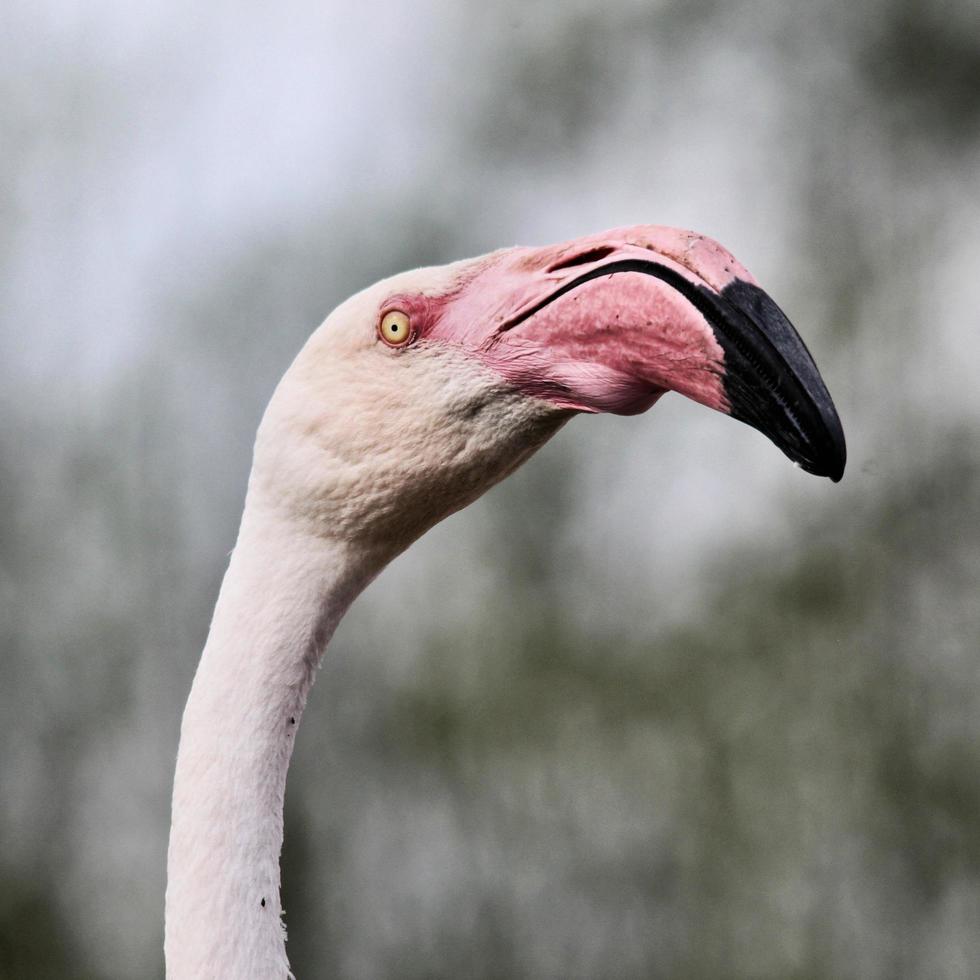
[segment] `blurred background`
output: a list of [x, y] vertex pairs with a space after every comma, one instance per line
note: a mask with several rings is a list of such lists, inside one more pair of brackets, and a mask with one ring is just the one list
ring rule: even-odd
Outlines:
[[179, 720], [240, 515], [254, 431], [273, 386], [310, 331], [349, 293], [400, 269], [641, 222], [691, 226], [725, 243], [787, 311], [813, 350], [846, 425], [851, 461], [839, 487], [796, 471], [761, 435], [673, 396], [644, 417], [576, 419], [522, 471], [404, 554], [356, 604], [332, 642], [301, 729], [287, 795], [284, 895], [293, 965], [300, 978], [974, 978], [980, 975], [980, 332], [980, 7], [972, 0], [553, 2], [226, 3], [12, 0], [0, 16], [0, 615], [0, 977], [160, 978], [166, 835]]

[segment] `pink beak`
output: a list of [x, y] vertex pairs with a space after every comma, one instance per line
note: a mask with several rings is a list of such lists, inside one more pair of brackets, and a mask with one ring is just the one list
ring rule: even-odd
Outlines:
[[539, 249], [515, 248], [477, 259], [472, 276], [459, 291], [444, 298], [425, 334], [435, 340], [463, 344], [517, 388], [571, 410], [628, 414], [646, 411], [666, 390], [673, 390], [757, 428], [806, 471], [840, 480], [846, 461], [845, 438], [833, 402], [804, 343], [781, 310], [731, 254], [714, 241], [691, 232], [655, 226], [635, 226]]

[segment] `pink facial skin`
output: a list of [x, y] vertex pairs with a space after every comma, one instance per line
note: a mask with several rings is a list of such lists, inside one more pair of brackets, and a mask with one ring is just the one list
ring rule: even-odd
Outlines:
[[723, 353], [703, 316], [679, 293], [660, 280], [638, 272], [621, 272], [576, 286], [498, 338], [485, 355], [485, 361], [523, 390], [564, 407], [581, 411], [633, 414], [647, 410], [666, 390], [675, 390], [718, 410], [727, 409], [722, 385]]
[[550, 300], [557, 292], [589, 271], [630, 258], [655, 261], [697, 285], [718, 291], [735, 278], [755, 282], [746, 270], [719, 244], [693, 232], [656, 226], [634, 226], [543, 248], [515, 248], [496, 252], [477, 262], [452, 293], [441, 297], [394, 296], [381, 309], [401, 308], [410, 314], [421, 340], [462, 345], [518, 389], [574, 411], [632, 414], [647, 410], [666, 390], [674, 390], [723, 413], [729, 409], [722, 382], [724, 355], [706, 319], [693, 304], [669, 284], [643, 272], [622, 271], [585, 282]]

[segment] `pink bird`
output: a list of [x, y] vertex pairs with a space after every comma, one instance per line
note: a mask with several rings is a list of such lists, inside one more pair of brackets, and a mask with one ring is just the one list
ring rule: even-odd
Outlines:
[[578, 412], [640, 413], [671, 389], [757, 428], [806, 471], [839, 481], [845, 466], [845, 438], [833, 402], [807, 349], [781, 310], [725, 248], [698, 233], [637, 225], [545, 248], [513, 248], [445, 266], [406, 272], [369, 287], [339, 306], [313, 334], [279, 384], [260, 424], [241, 526], [183, 718], [175, 779], [168, 863], [165, 952], [170, 980], [286, 978], [290, 975], [281, 914], [279, 864], [286, 774], [299, 722], [324, 648], [351, 602], [394, 557], [441, 519], [470, 503], [514, 470]]

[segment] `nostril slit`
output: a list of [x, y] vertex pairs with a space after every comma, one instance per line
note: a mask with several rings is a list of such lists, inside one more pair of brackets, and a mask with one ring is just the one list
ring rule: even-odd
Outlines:
[[574, 255], [568, 258], [562, 260], [549, 267], [548, 271], [549, 273], [598, 261], [612, 254], [616, 249], [612, 246], [600, 246]]

